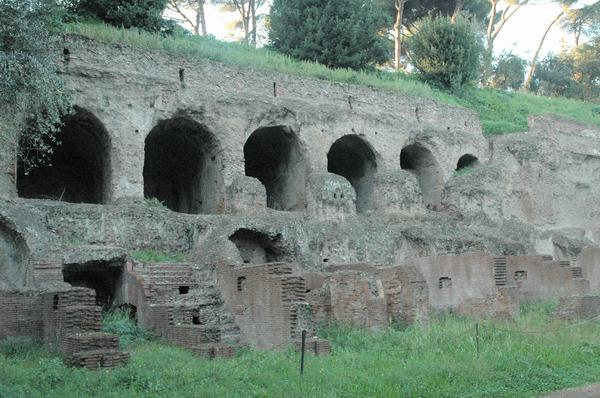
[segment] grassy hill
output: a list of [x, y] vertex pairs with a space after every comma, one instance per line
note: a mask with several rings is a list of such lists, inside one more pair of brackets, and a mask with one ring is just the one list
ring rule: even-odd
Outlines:
[[209, 37], [171, 37], [139, 31], [134, 29], [121, 29], [102, 24], [90, 24], [78, 23], [64, 25], [64, 33], [81, 35], [88, 38], [111, 43], [117, 43], [191, 57], [205, 58], [220, 62], [262, 70], [272, 70], [292, 75], [305, 76], [345, 83], [363, 85], [380, 89], [398, 92], [406, 95], [431, 98], [444, 103], [463, 106], [474, 110], [480, 116], [485, 134], [498, 134], [527, 131], [527, 116], [534, 114], [553, 113], [583, 122], [600, 126], [600, 105], [562, 98], [547, 98], [524, 93], [510, 93], [492, 89], [469, 88], [459, 96], [454, 95], [433, 88], [414, 77], [403, 73], [385, 72], [361, 72], [344, 69], [329, 69], [320, 64], [308, 62], [300, 62], [275, 52], [264, 49], [255, 49], [244, 45], [219, 41]]
[[332, 328], [321, 332], [332, 342], [333, 352], [330, 357], [307, 356], [304, 377], [299, 376], [299, 354], [290, 349], [278, 352], [244, 351], [234, 359], [209, 361], [196, 357], [187, 351], [140, 338], [140, 334], [113, 317], [107, 325], [110, 332], [121, 331], [122, 341], [130, 341], [126, 349], [132, 353], [131, 364], [114, 370], [90, 371], [65, 367], [59, 357], [25, 341], [18, 344], [0, 343], [0, 397], [59, 398], [82, 397], [405, 397], [535, 397], [553, 390], [600, 381], [600, 324], [599, 320], [570, 324], [551, 319], [552, 303], [529, 304], [514, 322], [491, 323], [484, 322], [479, 325], [479, 357], [476, 350], [475, 325], [473, 321], [451, 316], [401, 330], [391, 329], [373, 333], [347, 328]]

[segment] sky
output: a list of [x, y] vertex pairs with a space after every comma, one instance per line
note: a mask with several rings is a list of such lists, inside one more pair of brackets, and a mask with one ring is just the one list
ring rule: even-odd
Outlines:
[[[548, 0], [537, 0], [528, 5], [522, 7], [505, 26], [497, 38], [495, 44], [495, 52], [510, 51], [527, 59], [531, 58], [545, 30], [550, 23], [561, 11], [560, 7]], [[238, 17], [237, 13], [223, 11], [222, 7], [206, 4], [207, 32], [222, 40], [240, 40], [241, 32], [231, 28]], [[574, 42], [573, 36], [563, 31], [557, 22], [549, 33], [541, 52], [541, 58], [549, 52], [558, 52], [564, 46], [572, 46]], [[597, 0], [579, 0], [578, 5], [590, 4]], [[268, 13], [268, 8], [262, 10], [262, 13]]]

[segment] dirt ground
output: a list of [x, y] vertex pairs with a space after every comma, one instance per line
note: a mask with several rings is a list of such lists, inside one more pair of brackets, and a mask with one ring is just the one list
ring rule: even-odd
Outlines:
[[600, 398], [600, 383], [598, 384], [592, 384], [587, 386], [562, 390], [556, 392], [552, 394], [542, 397], [543, 398]]

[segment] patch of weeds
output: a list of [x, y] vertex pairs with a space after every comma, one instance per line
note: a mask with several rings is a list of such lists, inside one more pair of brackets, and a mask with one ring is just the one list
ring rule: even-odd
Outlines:
[[154, 337], [153, 334], [137, 325], [134, 319], [132, 319], [130, 310], [125, 308], [119, 308], [103, 313], [102, 319], [102, 330], [105, 332], [115, 334], [120, 337], [120, 343], [123, 348], [133, 343], [137, 343], [150, 340]]
[[38, 354], [42, 348], [41, 342], [31, 338], [32, 337], [14, 336], [10, 336], [0, 341], [0, 354], [8, 358], [15, 357], [27, 357]]
[[65, 241], [68, 245], [75, 246], [80, 246], [85, 245], [88, 243], [86, 241], [82, 239], [75, 235], [71, 235], [65, 239]]
[[475, 170], [475, 168], [473, 167], [468, 166], [454, 171], [453, 175], [457, 177], [457, 176], [461, 176], [469, 174]]
[[150, 198], [144, 198], [144, 202], [146, 206], [153, 208], [158, 208], [167, 209], [167, 208], [164, 202], [154, 197]]
[[132, 258], [137, 261], [149, 263], [158, 263], [179, 262], [183, 262], [185, 259], [184, 253], [178, 252], [174, 252], [176, 253], [162, 251], [144, 250], [139, 250], [131, 253]]

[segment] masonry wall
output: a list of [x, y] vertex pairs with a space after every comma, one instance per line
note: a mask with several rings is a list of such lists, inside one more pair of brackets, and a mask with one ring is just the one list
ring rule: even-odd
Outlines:
[[12, 336], [26, 336], [41, 340], [43, 336], [43, 315], [41, 307], [41, 299], [39, 295], [34, 292], [18, 292], [0, 291], [0, 340]]
[[517, 286], [520, 298], [532, 299], [530, 298], [543, 299], [585, 294], [589, 292], [589, 283], [581, 274], [581, 269], [577, 267], [573, 267], [568, 261], [557, 261], [551, 260], [542, 256], [509, 256], [507, 259], [507, 275], [509, 284]]
[[227, 306], [234, 316], [237, 325], [239, 325], [243, 340], [252, 344], [259, 348], [280, 348], [288, 344], [294, 339], [299, 337], [298, 330], [308, 326], [308, 320], [302, 313], [305, 289], [303, 278], [292, 275], [292, 264], [274, 263], [262, 265], [242, 267], [220, 266], [218, 270], [218, 282]]
[[438, 310], [450, 310], [457, 309], [459, 305], [467, 300], [479, 299], [484, 300], [489, 294], [496, 295], [496, 289], [491, 258], [483, 252], [461, 255], [450, 255], [412, 259], [409, 263], [416, 267], [422, 274], [427, 284], [429, 292], [429, 298], [432, 308]]
[[[402, 146], [418, 141], [431, 149], [441, 166], [445, 179], [450, 177], [459, 158], [466, 152], [472, 153], [482, 160], [487, 158], [487, 144], [481, 133], [481, 127], [473, 112], [462, 108], [439, 104], [429, 99], [414, 98], [364, 87], [334, 83], [317, 79], [295, 77], [273, 72], [249, 70], [207, 61], [94, 42], [80, 38], [66, 37], [61, 47], [54, 50], [62, 76], [74, 97], [76, 105], [90, 112], [100, 120], [110, 135], [110, 180], [108, 196], [113, 203], [125, 199], [143, 198], [143, 169], [144, 139], [158, 122], [182, 113], [201, 125], [214, 136], [225, 185], [220, 192], [244, 175], [243, 148], [247, 138], [258, 128], [273, 126], [287, 126], [298, 136], [308, 174], [327, 172], [327, 154], [332, 144], [343, 135], [355, 134], [367, 141], [376, 151], [377, 170], [400, 170], [399, 157]], [[63, 47], [70, 50], [70, 60], [66, 64], [63, 59]], [[389, 198], [401, 195], [399, 191], [385, 195]], [[273, 92], [273, 83], [277, 85], [277, 97]], [[180, 70], [184, 71], [184, 81], [180, 80]]]

